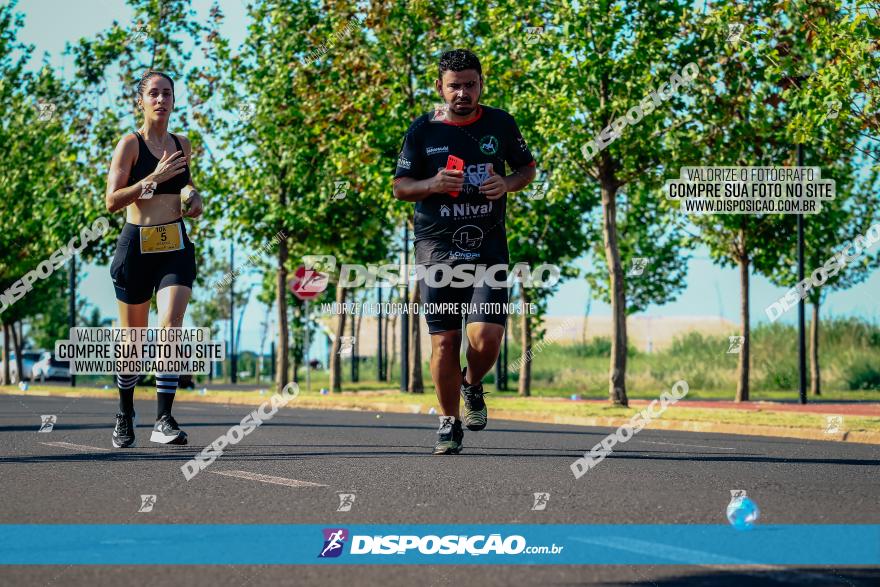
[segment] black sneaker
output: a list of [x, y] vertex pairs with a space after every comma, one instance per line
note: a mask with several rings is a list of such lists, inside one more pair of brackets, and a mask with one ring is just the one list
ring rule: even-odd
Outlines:
[[456, 454], [461, 452], [462, 447], [463, 433], [461, 421], [451, 416], [440, 416], [441, 425], [437, 432], [439, 438], [437, 443], [434, 448], [433, 455]]
[[484, 393], [482, 383], [468, 384], [464, 382], [466, 368], [462, 370], [461, 396], [464, 400], [465, 409], [463, 419], [468, 429], [472, 431], [476, 431], [483, 430], [487, 424], [487, 408], [483, 397]]
[[134, 414], [128, 415], [121, 413], [117, 413], [116, 418], [116, 424], [112, 436], [112, 443], [115, 448], [127, 448], [132, 446], [135, 441], [135, 437]]
[[181, 431], [175, 419], [170, 415], [164, 415], [156, 422], [150, 438], [151, 442], [166, 444], [183, 445], [187, 445], [187, 436], [185, 432]]

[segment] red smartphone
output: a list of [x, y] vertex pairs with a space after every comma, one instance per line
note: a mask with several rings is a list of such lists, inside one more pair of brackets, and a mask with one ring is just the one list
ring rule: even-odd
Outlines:
[[[453, 155], [449, 155], [447, 161], [446, 169], [449, 170], [464, 171], [464, 161], [460, 158]], [[453, 192], [449, 192], [449, 195], [453, 197], [458, 197], [460, 192], [457, 191]]]

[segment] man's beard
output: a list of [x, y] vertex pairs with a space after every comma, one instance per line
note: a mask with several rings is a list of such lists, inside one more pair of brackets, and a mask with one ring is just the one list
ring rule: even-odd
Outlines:
[[469, 102], [462, 104], [454, 102], [450, 107], [450, 108], [456, 115], [465, 116], [473, 113], [476, 107], [475, 103]]

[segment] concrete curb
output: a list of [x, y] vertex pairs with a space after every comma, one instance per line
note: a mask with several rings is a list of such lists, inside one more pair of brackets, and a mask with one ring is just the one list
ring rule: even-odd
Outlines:
[[[760, 426], [697, 421], [665, 420], [661, 418], [650, 421], [644, 429], [666, 430], [760, 436], [827, 441], [837, 441], [868, 444], [880, 444], [880, 432], [870, 431], [843, 431], [832, 435], [813, 428], [794, 428], [778, 426]], [[570, 416], [492, 409], [492, 417], [507, 420], [580, 426], [616, 428], [628, 422], [630, 418], [586, 417]], [[319, 410], [334, 409], [356, 411], [374, 411], [392, 413], [424, 414], [423, 408], [434, 403], [433, 395], [423, 403], [371, 402], [369, 406], [350, 404], [340, 402], [330, 405], [316, 398], [304, 398], [300, 396], [288, 407]], [[115, 398], [111, 390], [104, 391], [92, 390], [54, 392], [42, 390], [32, 390], [25, 392], [9, 386], [0, 388], [0, 395], [29, 395], [46, 397], [51, 396], [68, 397]], [[179, 399], [186, 401], [240, 405], [260, 405], [272, 395], [268, 391], [266, 395], [243, 394], [238, 397], [189, 396]], [[152, 395], [141, 391], [140, 395]], [[345, 397], [333, 396], [343, 400]]]
[[[880, 444], [880, 432], [866, 431], [843, 431], [839, 433], [829, 434], [823, 431], [807, 428], [794, 428], [779, 426], [762, 426], [718, 423], [698, 421], [664, 420], [660, 418], [650, 422], [644, 429], [666, 430], [774, 437], [829, 441], [840, 441], [869, 444]], [[585, 426], [618, 427], [628, 422], [628, 419], [592, 417], [557, 416], [548, 417], [540, 414], [522, 414], [516, 418], [509, 416], [510, 412], [496, 410], [495, 414], [501, 418], [540, 422]]]

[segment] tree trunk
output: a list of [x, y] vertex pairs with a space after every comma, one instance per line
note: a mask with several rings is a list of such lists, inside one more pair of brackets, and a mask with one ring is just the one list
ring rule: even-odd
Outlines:
[[[355, 310], [355, 312], [351, 318], [350, 331], [351, 339], [351, 382], [359, 382], [359, 368], [357, 350], [357, 338], [359, 334], [359, 321], [360, 313]], [[357, 292], [352, 289], [352, 296], [353, 308], [357, 303]]]
[[609, 390], [609, 401], [615, 405], [628, 406], [625, 382], [627, 353], [626, 305], [625, 286], [618, 245], [616, 214], [616, 188], [613, 183], [603, 182], [601, 193], [603, 216], [603, 226], [604, 248], [610, 283], [610, 291], [612, 318], [612, 327]]
[[344, 334], [344, 330], [346, 319], [344, 308], [346, 293], [346, 289], [337, 284], [336, 297], [337, 307], [340, 308], [330, 354], [330, 387], [333, 392], [342, 392], [342, 360], [339, 354], [341, 347], [341, 339]]
[[292, 343], [292, 350], [291, 354], [292, 360], [292, 382], [299, 384], [298, 372], [301, 365], [299, 357], [298, 339], [297, 335], [299, 319], [300, 318], [296, 315], [302, 311], [294, 308], [292, 313], [294, 317]]
[[377, 287], [377, 301], [380, 309], [376, 316], [377, 324], [377, 350], [376, 354], [377, 366], [377, 381], [384, 381], [383, 362], [383, 342], [384, 338], [382, 314], [381, 315], [382, 292], [381, 287]]
[[[408, 391], [411, 393], [424, 393], [424, 388], [422, 368], [422, 360], [420, 334], [421, 314], [412, 314], [410, 318], [410, 338], [409, 361], [409, 384]], [[420, 303], [420, 295], [418, 287], [413, 287], [410, 300], [412, 307]]]
[[359, 368], [360, 364], [359, 353], [359, 347], [361, 336], [360, 334], [363, 317], [363, 310], [362, 308], [354, 318], [353, 316], [354, 321], [356, 317], [356, 322], [355, 337], [353, 343], [353, 356], [355, 359], [357, 367], [356, 370], [357, 381], [359, 381]]
[[10, 346], [9, 328], [8, 324], [3, 323], [3, 354], [2, 358], [3, 362], [2, 383], [3, 385], [7, 385], [11, 383], [10, 372], [10, 354], [9, 350]]
[[393, 381], [393, 377], [395, 362], [395, 358], [397, 350], [396, 343], [396, 328], [397, 314], [386, 317], [385, 324], [386, 331], [385, 335], [386, 345], [386, 358], [385, 362], [386, 370], [385, 369], [386, 382], [390, 383]]
[[818, 348], [819, 344], [819, 323], [820, 301], [817, 300], [812, 303], [812, 320], [810, 330], [810, 360], [811, 382], [811, 394], [817, 396], [821, 395], [820, 376], [819, 352]]
[[[749, 303], [749, 273], [750, 259], [745, 252], [739, 259], [741, 290], [741, 329], [740, 334], [743, 338], [743, 343], [740, 350], [738, 364], [738, 381], [735, 402], [749, 401], [750, 330]], [[741, 233], [742, 250], [747, 252], [744, 233]]]
[[266, 312], [264, 320], [261, 325], [262, 327], [260, 338], [259, 356], [258, 358], [256, 372], [256, 384], [260, 385], [264, 360], [264, 344], [265, 342], [269, 324], [269, 318], [271, 310], [271, 305], [266, 305]]
[[278, 274], [276, 284], [276, 300], [278, 311], [278, 347], [276, 357], [276, 384], [279, 392], [288, 384], [288, 378], [289, 358], [288, 354], [289, 344], [289, 332], [287, 302], [287, 275], [288, 247], [286, 238], [282, 238], [278, 247]]
[[[510, 335], [512, 339], [516, 341], [521, 340], [522, 336], [522, 320], [509, 320], [510, 328]], [[511, 291], [511, 297], [514, 297], [519, 294], [520, 285], [515, 285], [516, 290], [517, 294]]]
[[[524, 310], [521, 315], [521, 346], [522, 350], [518, 389], [519, 395], [525, 397], [530, 396], [531, 382], [531, 341], [532, 337], [531, 328], [531, 322], [529, 313]], [[528, 302], [528, 295], [525, 288], [519, 287], [522, 306], [525, 309]]]
[[288, 308], [288, 314], [290, 314], [290, 324], [287, 325], [288, 331], [290, 338], [287, 342], [290, 354], [287, 358], [287, 364], [289, 365], [290, 371], [286, 377], [291, 381], [296, 381], [296, 369], [297, 365], [296, 356], [296, 308]]
[[17, 378], [17, 383], [25, 380], [23, 365], [22, 348], [21, 321], [12, 322], [11, 326], [13, 342], [15, 353], [15, 359]]

